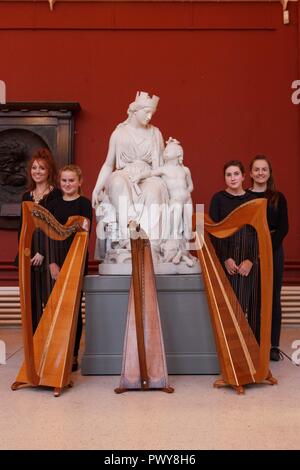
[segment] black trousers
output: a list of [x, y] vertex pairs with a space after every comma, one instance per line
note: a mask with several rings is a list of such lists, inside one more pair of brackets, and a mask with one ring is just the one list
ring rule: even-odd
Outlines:
[[278, 249], [273, 251], [273, 295], [272, 318], [271, 343], [272, 347], [279, 347], [281, 327], [281, 319], [282, 315], [281, 308], [281, 291], [283, 278], [284, 262], [284, 254], [282, 244]]
[[[271, 347], [279, 347], [281, 328], [281, 319], [282, 315], [281, 308], [281, 293], [284, 265], [284, 253], [281, 245], [278, 249], [273, 251], [273, 286], [272, 309], [271, 338]], [[256, 289], [253, 289], [253, 293], [250, 300], [251, 307], [250, 310], [251, 313], [249, 322], [253, 330], [257, 340], [260, 344], [260, 307], [261, 303], [260, 288], [260, 275], [259, 278], [259, 284]]]

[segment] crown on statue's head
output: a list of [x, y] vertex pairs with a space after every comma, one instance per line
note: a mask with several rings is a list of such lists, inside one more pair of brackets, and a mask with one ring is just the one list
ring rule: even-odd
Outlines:
[[136, 95], [135, 102], [139, 107], [150, 107], [156, 109], [159, 99], [159, 97], [155, 95], [154, 94], [151, 98], [147, 92], [139, 91], [138, 91]]

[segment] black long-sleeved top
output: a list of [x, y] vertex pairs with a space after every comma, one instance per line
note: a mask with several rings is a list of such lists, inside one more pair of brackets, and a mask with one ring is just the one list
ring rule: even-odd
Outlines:
[[[47, 209], [48, 209], [48, 205], [54, 200], [61, 197], [61, 190], [57, 188], [53, 188], [53, 190], [51, 191], [42, 198], [38, 203]], [[32, 193], [32, 191], [27, 191], [23, 194], [22, 198], [22, 202], [25, 201], [34, 201]]]
[[[273, 250], [277, 250], [279, 248], [288, 232], [289, 228], [287, 202], [285, 196], [280, 192], [278, 192], [278, 203], [276, 206], [268, 202], [267, 211], [267, 218], [268, 224], [271, 234]], [[255, 198], [266, 198], [266, 192], [257, 192], [250, 190], [246, 191]]]
[[[38, 253], [45, 256], [45, 236], [41, 230], [36, 230], [33, 236], [32, 243], [32, 256]], [[47, 194], [39, 201], [39, 205], [43, 206], [48, 210], [48, 206], [55, 200], [61, 197], [61, 191], [57, 188], [52, 188], [54, 189]], [[22, 197], [22, 202], [27, 201], [34, 202], [32, 191], [26, 191]], [[20, 221], [18, 231], [18, 239], [19, 241], [22, 225], [23, 220], [22, 215], [22, 211], [21, 214]], [[17, 252], [14, 265], [18, 266], [18, 254]]]
[[255, 198], [250, 191], [246, 191], [244, 195], [233, 195], [224, 190], [217, 193], [212, 197], [209, 210], [209, 214], [211, 218], [212, 218], [214, 222], [219, 222], [225, 218], [228, 215], [235, 209], [241, 205]]
[[[255, 231], [250, 226], [246, 226], [227, 239], [222, 239], [218, 244], [214, 243], [218, 256], [221, 261], [224, 261], [229, 258], [233, 259], [238, 263], [246, 259], [253, 261], [255, 250], [253, 250], [253, 245], [255, 237]], [[252, 192], [246, 192], [242, 195], [233, 195], [224, 190], [214, 194], [211, 200], [209, 211], [210, 216], [214, 222], [219, 222], [231, 213], [234, 209], [251, 200], [255, 199], [255, 196], [250, 193]]]
[[[79, 196], [77, 199], [69, 201], [65, 201], [62, 197], [53, 201], [49, 204], [48, 209], [61, 224], [65, 224], [70, 216], [82, 216], [88, 218], [90, 221], [90, 230], [91, 228], [92, 218], [93, 214], [92, 207], [90, 200], [83, 196]], [[50, 263], [54, 262], [61, 267], [76, 234], [74, 234], [64, 240], [51, 243]], [[87, 273], [88, 261], [88, 255], [86, 256], [85, 274]]]

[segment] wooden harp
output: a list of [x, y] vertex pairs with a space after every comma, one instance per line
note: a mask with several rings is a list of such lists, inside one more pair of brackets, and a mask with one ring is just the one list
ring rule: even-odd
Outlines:
[[[88, 240], [88, 233], [82, 228], [84, 217], [76, 216], [70, 217], [65, 225], [61, 225], [45, 208], [32, 202], [23, 202], [22, 207], [23, 223], [19, 243], [19, 281], [23, 339], [25, 360], [11, 388], [15, 390], [25, 384], [35, 387], [43, 386], [54, 387], [54, 396], [59, 396], [63, 388], [72, 385], [70, 379], [77, 322], [77, 314], [79, 305]], [[76, 232], [75, 236], [46, 305], [35, 333], [32, 333], [31, 290], [31, 245], [33, 233], [38, 228], [51, 240], [64, 240]]]
[[130, 390], [145, 390], [155, 389], [170, 393], [175, 390], [168, 385], [168, 376], [159, 311], [150, 242], [145, 233], [135, 222], [129, 222], [132, 260], [132, 277], [128, 305], [127, 322], [124, 342], [123, 359], [120, 386], [114, 390], [117, 394]]
[[[256, 199], [240, 206], [219, 223], [215, 223], [205, 214], [204, 219], [204, 227], [200, 230], [201, 226], [196, 227], [197, 253], [202, 268], [202, 272], [207, 295], [221, 371], [222, 379], [216, 381], [214, 387], [229, 385], [237, 390], [239, 394], [244, 392], [244, 385], [254, 383], [260, 383], [265, 381], [271, 384], [278, 383], [269, 370], [272, 305], [272, 281], [273, 277], [272, 246], [266, 215], [267, 201], [263, 199]], [[250, 225], [256, 230], [260, 278], [260, 345], [257, 341], [233, 290], [211, 242], [210, 234], [220, 240], [232, 235], [246, 225]]]

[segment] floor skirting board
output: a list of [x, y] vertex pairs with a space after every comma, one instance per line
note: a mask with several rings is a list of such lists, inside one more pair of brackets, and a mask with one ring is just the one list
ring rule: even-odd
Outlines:
[[[19, 287], [0, 287], [0, 326], [21, 326], [21, 321], [20, 306], [19, 291]], [[281, 295], [283, 319], [283, 324], [287, 325], [296, 326], [300, 326], [300, 286], [283, 286]], [[83, 297], [83, 313], [85, 303]]]

